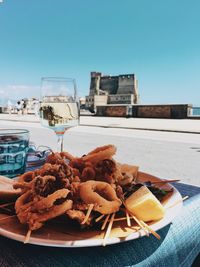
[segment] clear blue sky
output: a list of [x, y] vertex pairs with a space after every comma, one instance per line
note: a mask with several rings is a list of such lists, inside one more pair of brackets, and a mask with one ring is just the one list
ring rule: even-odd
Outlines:
[[187, 103], [200, 104], [200, 0], [194, 0], [97, 0], [4, 0], [0, 7], [0, 97], [21, 98], [25, 96], [39, 96], [40, 79], [44, 76], [66, 76], [76, 78], [80, 97], [89, 93], [90, 71], [100, 71], [106, 74], [116, 75], [126, 73], [135, 73], [139, 81], [139, 91], [142, 104], [167, 103]]

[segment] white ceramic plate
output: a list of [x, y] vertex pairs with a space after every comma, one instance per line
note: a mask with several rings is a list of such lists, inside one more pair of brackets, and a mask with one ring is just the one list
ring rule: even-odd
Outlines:
[[[101, 246], [103, 242], [103, 235], [105, 234], [100, 231], [94, 231], [90, 230], [81, 232], [74, 229], [63, 223], [54, 222], [53, 224], [47, 224], [42, 228], [32, 233], [29, 242], [31, 244], [47, 246], [58, 247], [82, 247], [97, 246]], [[173, 187], [173, 193], [165, 200], [163, 204], [166, 208], [166, 212], [165, 216], [162, 220], [151, 223], [150, 226], [154, 231], [156, 231], [164, 227], [173, 221], [173, 220], [180, 212], [182, 208], [182, 198], [179, 192]], [[110, 237], [106, 240], [106, 244], [108, 245], [122, 242], [139, 238], [145, 235], [145, 232], [142, 230], [137, 231], [132, 228], [127, 227], [126, 221], [122, 222], [118, 222], [113, 228]], [[22, 242], [24, 242], [25, 237], [27, 232], [27, 228], [23, 225], [21, 225], [16, 217], [12, 217], [4, 220], [0, 220], [0, 235]], [[154, 176], [150, 175], [146, 173], [139, 172], [139, 181], [160, 181], [160, 179]], [[163, 187], [168, 189], [172, 187], [171, 185], [167, 184]], [[1, 214], [0, 214], [0, 219], [6, 216]], [[1, 190], [1, 184], [0, 187]]]
[[1, 176], [0, 174], [0, 200], [3, 199], [7, 200], [8, 201], [12, 201], [17, 198], [20, 194], [21, 190], [19, 189], [13, 189], [13, 185], [14, 179], [10, 179], [4, 176]]

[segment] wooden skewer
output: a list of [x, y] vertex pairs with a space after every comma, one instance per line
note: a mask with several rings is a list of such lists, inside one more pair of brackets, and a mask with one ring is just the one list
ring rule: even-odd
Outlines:
[[145, 221], [140, 220], [140, 223], [151, 233], [158, 239], [160, 240], [161, 239], [160, 235], [155, 232], [150, 226], [149, 228], [149, 225], [144, 222]]
[[189, 196], [186, 196], [182, 198], [182, 202], [183, 201], [189, 198]]
[[[127, 217], [118, 217], [120, 218], [116, 218], [115, 217], [114, 222], [120, 221], [127, 220]], [[134, 220], [131, 216], [130, 218], [130, 214], [129, 216], [130, 220]], [[109, 219], [108, 221], [110, 221]]]
[[3, 208], [9, 206], [13, 204], [15, 204], [15, 202], [9, 202], [11, 203], [7, 203], [0, 205], [0, 208]]
[[14, 215], [8, 216], [1, 218], [0, 217], [0, 221], [10, 218], [17, 216], [16, 214]]
[[166, 183], [178, 182], [181, 180], [177, 179], [173, 179], [175, 180], [163, 180], [159, 181], [151, 182], [151, 184], [155, 184]]
[[12, 211], [8, 208], [5, 207], [1, 208], [2, 210], [8, 212]]
[[31, 233], [32, 231], [29, 229], [24, 240], [24, 244], [28, 243], [30, 239]]
[[142, 229], [143, 229], [146, 235], [149, 236], [149, 232], [145, 229], [147, 228], [144, 228], [144, 227], [137, 218], [127, 207], [123, 199], [121, 199], [121, 200], [123, 204], [126, 209], [126, 210], [136, 222], [141, 228]]
[[106, 244], [106, 241], [110, 234], [112, 227], [115, 215], [115, 213], [113, 213], [111, 217], [111, 220], [110, 221], [107, 229], [103, 240], [103, 246], [107, 245]]
[[[127, 220], [127, 217], [122, 217], [118, 218], [115, 218], [114, 221], [120, 221]], [[131, 219], [131, 218], [130, 217], [130, 219]]]
[[129, 210], [126, 205], [124, 201], [123, 202], [123, 203], [125, 207], [131, 215], [132, 217], [137, 223], [145, 232], [147, 236], [149, 236], [149, 232], [153, 234], [156, 238], [160, 239], [160, 237], [151, 227], [141, 220], [140, 220], [130, 211]]
[[106, 217], [106, 218], [101, 228], [101, 230], [104, 230], [107, 223], [110, 217], [110, 215], [109, 213]]
[[105, 215], [103, 214], [101, 215], [97, 218], [96, 219], [95, 221], [97, 222], [101, 220]]
[[149, 236], [149, 232], [146, 228], [146, 227], [143, 226], [139, 219], [136, 219], [138, 218], [131, 213], [132, 218], [133, 218], [140, 227], [142, 230], [143, 228], [144, 233], [145, 231], [146, 236]]
[[93, 208], [94, 208], [94, 204], [90, 204], [88, 210], [84, 219], [81, 223], [81, 224], [85, 224], [87, 221], [91, 213]]
[[173, 207], [185, 200], [189, 198], [189, 196], [186, 196], [181, 199], [177, 201], [170, 206], [166, 207], [166, 209], [172, 208]]
[[126, 209], [126, 213], [127, 225], [130, 227], [131, 226], [131, 222], [129, 214], [127, 210]]

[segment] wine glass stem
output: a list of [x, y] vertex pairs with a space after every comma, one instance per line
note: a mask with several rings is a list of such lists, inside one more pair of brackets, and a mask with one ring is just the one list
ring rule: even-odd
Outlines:
[[58, 135], [57, 133], [57, 152], [63, 152], [63, 138], [64, 134], [61, 135], [61, 134]]

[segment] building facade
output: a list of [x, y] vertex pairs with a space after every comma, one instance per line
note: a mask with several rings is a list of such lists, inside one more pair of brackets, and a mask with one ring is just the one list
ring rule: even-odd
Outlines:
[[138, 89], [138, 83], [136, 79], [135, 74], [125, 74], [116, 76], [112, 76], [104, 75], [100, 72], [91, 72], [90, 90], [88, 96], [86, 96], [86, 108], [96, 110], [96, 107], [99, 106], [109, 104], [128, 104], [126, 105], [138, 104], [139, 100]]

